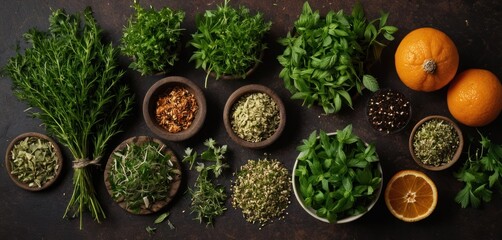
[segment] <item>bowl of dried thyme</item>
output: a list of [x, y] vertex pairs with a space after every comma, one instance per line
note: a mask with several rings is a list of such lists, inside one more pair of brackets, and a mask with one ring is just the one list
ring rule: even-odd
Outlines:
[[9, 175], [16, 185], [26, 190], [33, 191], [39, 191], [47, 188], [53, 184], [61, 173], [63, 162], [63, 157], [60, 149], [54, 140], [44, 134], [33, 132], [29, 132], [20, 135], [12, 140], [7, 149], [5, 160], [5, 165]]
[[150, 88], [146, 94], [143, 103], [143, 115], [146, 123], [150, 130], [158, 136], [166, 140], [173, 141], [183, 141], [195, 135], [202, 127], [205, 120], [207, 109], [205, 96], [200, 88], [194, 83], [186, 78], [178, 76], [171, 76], [159, 80], [154, 84]]
[[269, 146], [279, 138], [285, 126], [286, 120], [286, 113], [284, 105], [279, 96], [272, 90], [265, 86], [257, 84], [250, 84], [242, 87], [233, 92], [229, 97], [224, 107], [223, 118], [226, 131], [232, 140], [241, 146], [254, 149], [259, 149]]
[[464, 141], [461, 129], [459, 128], [457, 124], [447, 117], [436, 115], [432, 115], [424, 118], [415, 125], [410, 135], [409, 142], [409, 149], [412, 157], [418, 165], [426, 169], [436, 171], [443, 170], [450, 167], [458, 160], [461, 155]]
[[104, 180], [106, 188], [111, 197], [120, 207], [133, 214], [148, 214], [157, 212], [166, 206], [173, 199], [180, 187], [182, 175], [181, 170], [181, 166], [174, 152], [167, 147], [161, 140], [146, 136], [136, 136], [125, 140], [114, 149], [109, 158], [104, 171]]

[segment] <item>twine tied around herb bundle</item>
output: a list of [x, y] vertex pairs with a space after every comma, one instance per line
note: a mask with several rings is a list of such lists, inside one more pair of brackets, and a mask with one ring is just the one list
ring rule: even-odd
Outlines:
[[73, 168], [75, 169], [79, 169], [87, 167], [89, 165], [94, 165], [98, 166], [100, 165], [99, 161], [100, 162], [101, 157], [96, 157], [96, 158], [92, 160], [86, 159], [88, 158], [77, 159], [73, 161]]

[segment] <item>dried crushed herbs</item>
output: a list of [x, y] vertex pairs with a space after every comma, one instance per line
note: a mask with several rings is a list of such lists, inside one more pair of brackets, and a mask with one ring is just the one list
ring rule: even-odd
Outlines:
[[411, 115], [411, 106], [409, 100], [401, 93], [395, 90], [389, 89], [383, 89], [374, 94], [369, 100], [367, 109], [368, 119], [372, 127], [377, 130], [388, 134], [391, 133], [396, 132], [404, 128], [407, 124]]
[[59, 169], [58, 158], [56, 154], [55, 148], [51, 142], [37, 137], [27, 137], [14, 145], [11, 151], [11, 174], [17, 178], [21, 182], [26, 184], [31, 188], [40, 188], [45, 184], [55, 178]]
[[454, 127], [446, 121], [441, 119], [431, 119], [431, 120], [424, 122], [418, 129], [413, 137], [413, 150], [416, 156], [422, 163], [433, 166], [440, 166], [445, 164], [452, 160], [455, 153], [460, 143], [459, 137]]
[[265, 140], [274, 134], [278, 127], [280, 122], [280, 112], [277, 103], [268, 95], [264, 93], [253, 93], [242, 96], [234, 105], [231, 112], [231, 120], [232, 130], [241, 138], [249, 142], [259, 142]]
[[161, 126], [171, 133], [177, 133], [187, 129], [190, 127], [195, 117], [198, 110], [198, 105], [194, 94], [182, 87], [177, 86], [167, 91], [165, 95], [160, 97], [157, 101], [156, 114], [156, 119], [160, 126]]
[[237, 173], [237, 178], [233, 188], [232, 204], [234, 208], [238, 208], [242, 209], [243, 215], [248, 222], [255, 223], [259, 223], [262, 227], [269, 221], [274, 218], [280, 217], [290, 203], [289, 199], [291, 192], [289, 181], [289, 171], [277, 160], [259, 159], [261, 160], [248, 160], [247, 164], [243, 165]]
[[170, 185], [176, 177], [182, 172], [173, 165], [171, 154], [164, 152], [164, 145], [154, 142], [146, 142], [141, 144], [127, 144], [125, 148], [119, 151], [114, 152], [113, 164], [110, 170], [110, 182], [113, 199], [120, 202], [124, 201], [127, 205], [127, 209], [133, 212], [139, 212], [143, 209], [150, 209], [155, 202], [165, 200], [169, 197]]

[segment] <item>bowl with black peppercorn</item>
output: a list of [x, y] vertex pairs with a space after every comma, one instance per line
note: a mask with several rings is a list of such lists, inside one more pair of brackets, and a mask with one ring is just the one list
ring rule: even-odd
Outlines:
[[415, 125], [410, 135], [409, 142], [409, 149], [413, 159], [420, 166], [426, 169], [436, 171], [447, 169], [455, 163], [461, 155], [464, 142], [462, 132], [458, 125], [450, 119], [446, 117], [437, 115], [433, 115], [424, 118]]
[[257, 84], [249, 84], [238, 89], [231, 94], [226, 103], [224, 109], [223, 118], [226, 131], [232, 140], [241, 146], [253, 149], [258, 149], [266, 147], [270, 145], [278, 139], [284, 129], [286, 121], [286, 114], [284, 105], [281, 99], [274, 91], [267, 87]]
[[63, 157], [60, 149], [54, 140], [46, 135], [34, 132], [29, 132], [20, 135], [12, 140], [7, 149], [5, 160], [5, 165], [9, 175], [16, 185], [26, 190], [33, 191], [40, 191], [47, 188], [52, 185], [61, 174], [63, 162]]
[[367, 117], [370, 124], [374, 129], [384, 134], [391, 134], [396, 133], [404, 129], [410, 121], [411, 115], [411, 104], [404, 94], [396, 90], [390, 89], [381, 89], [374, 93], [368, 102], [367, 109]]
[[145, 96], [143, 103], [143, 115], [146, 123], [150, 130], [158, 136], [166, 140], [173, 141], [183, 141], [195, 135], [202, 127], [205, 120], [207, 109], [205, 96], [200, 88], [194, 83], [186, 78], [178, 76], [171, 76], [159, 80], [151, 86]]

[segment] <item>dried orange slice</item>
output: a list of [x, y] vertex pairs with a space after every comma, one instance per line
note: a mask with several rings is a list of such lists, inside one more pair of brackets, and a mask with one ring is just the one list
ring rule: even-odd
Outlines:
[[388, 208], [393, 215], [399, 219], [408, 222], [413, 222], [421, 220], [429, 216], [434, 210], [437, 204], [437, 197], [438, 199], [437, 189], [433, 181], [426, 175], [420, 171], [410, 170], [404, 170], [395, 174], [388, 183], [385, 192], [385, 201]]

